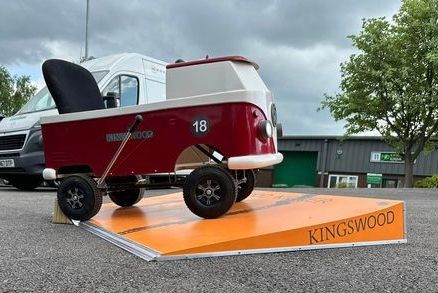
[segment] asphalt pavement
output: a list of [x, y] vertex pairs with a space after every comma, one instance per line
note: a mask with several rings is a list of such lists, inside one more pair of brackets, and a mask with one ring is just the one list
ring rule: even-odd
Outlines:
[[[56, 190], [40, 188], [32, 192], [19, 191], [9, 187], [0, 187], [0, 292], [287, 292], [438, 292], [438, 213], [438, 189], [280, 189], [295, 192], [364, 196], [405, 200], [407, 208], [407, 222], [408, 244], [403, 244], [251, 255], [159, 262], [147, 262], [73, 225], [51, 224], [51, 216]], [[179, 190], [149, 191], [153, 195]]]

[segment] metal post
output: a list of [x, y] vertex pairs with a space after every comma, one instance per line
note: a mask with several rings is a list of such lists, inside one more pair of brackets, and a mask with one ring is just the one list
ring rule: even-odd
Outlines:
[[326, 170], [326, 165], [328, 154], [327, 155], [328, 149], [328, 139], [325, 139], [324, 141], [324, 145], [323, 152], [321, 158], [322, 156], [322, 163], [320, 181], [320, 186], [318, 187], [324, 187], [324, 178]]
[[85, 36], [85, 53], [84, 60], [86, 61], [88, 58], [88, 32], [89, 14], [89, 0], [87, 0], [86, 3], [86, 19]]

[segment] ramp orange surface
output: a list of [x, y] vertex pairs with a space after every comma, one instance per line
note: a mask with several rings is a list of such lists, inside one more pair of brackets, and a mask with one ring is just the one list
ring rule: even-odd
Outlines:
[[[155, 259], [178, 258], [280, 251], [337, 247], [344, 246], [382, 244], [406, 242], [405, 235], [404, 202], [391, 200], [381, 199], [265, 191], [255, 191], [246, 201], [235, 204], [229, 212], [221, 218], [209, 220], [202, 219], [191, 213], [185, 205], [181, 193], [145, 198], [134, 207], [120, 208], [111, 203], [104, 205], [98, 215], [84, 225], [94, 233], [107, 235], [102, 237], [128, 250], [136, 249], [147, 251], [149, 255], [146, 259]], [[120, 241], [126, 244], [120, 245]]]

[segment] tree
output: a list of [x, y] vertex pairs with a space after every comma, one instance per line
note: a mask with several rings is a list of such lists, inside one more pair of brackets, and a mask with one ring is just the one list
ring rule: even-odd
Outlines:
[[433, 146], [430, 138], [437, 134], [438, 126], [438, 0], [403, 0], [399, 12], [389, 21], [384, 18], [374, 18], [363, 20], [362, 31], [357, 35], [348, 36], [359, 52], [350, 56], [349, 60], [341, 64], [341, 74], [340, 93], [332, 96], [326, 94], [320, 108], [328, 108], [336, 121], [345, 120], [346, 136], [366, 131], [377, 130], [390, 145], [405, 159], [405, 172], [404, 187], [413, 187], [413, 163], [423, 149]]
[[31, 84], [29, 76], [21, 75], [23, 76], [12, 76], [5, 67], [0, 65], [0, 113], [6, 116], [10, 116], [14, 114], [28, 101], [31, 96], [33, 96], [37, 88]]

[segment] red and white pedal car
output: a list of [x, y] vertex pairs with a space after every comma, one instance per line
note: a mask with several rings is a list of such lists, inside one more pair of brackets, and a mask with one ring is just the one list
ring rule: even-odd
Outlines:
[[89, 72], [80, 66], [61, 60], [48, 60], [43, 65], [43, 72], [46, 82], [61, 115], [41, 118], [41, 122], [45, 152], [46, 168], [42, 174], [46, 180], [62, 179], [57, 195], [60, 208], [71, 219], [86, 220], [94, 216], [100, 209], [103, 195], [108, 194], [113, 201], [120, 206], [132, 206], [141, 199], [145, 188], [150, 187], [147, 175], [185, 169], [194, 169], [183, 183], [183, 195], [185, 203], [192, 212], [203, 218], [216, 218], [226, 213], [235, 202], [245, 199], [253, 191], [255, 179], [254, 170], [282, 162], [283, 157], [277, 150], [277, 115], [272, 96], [257, 72], [258, 66], [242, 57], [232, 56], [171, 64], [167, 66], [167, 101], [122, 108], [106, 109], [98, 88]]

